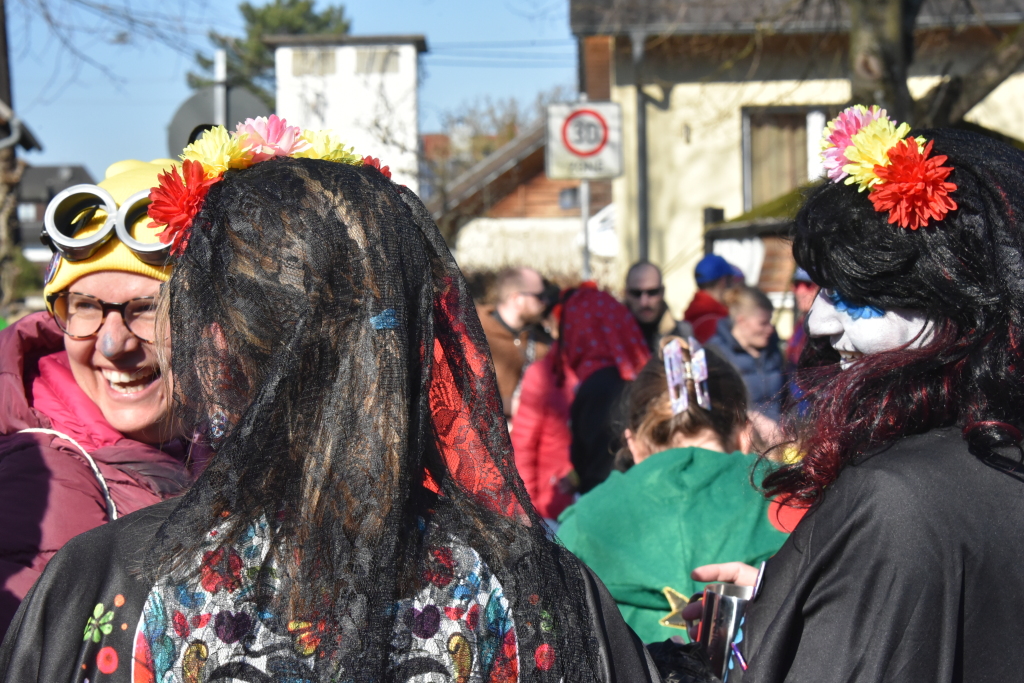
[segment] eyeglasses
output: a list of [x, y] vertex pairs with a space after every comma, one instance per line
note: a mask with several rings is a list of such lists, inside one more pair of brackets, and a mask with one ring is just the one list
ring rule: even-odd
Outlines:
[[540, 293], [534, 292], [530, 292], [520, 291], [519, 294], [521, 295], [534, 297], [543, 303], [547, 303], [548, 301], [545, 291]]
[[[95, 252], [115, 235], [126, 246], [143, 262], [156, 266], [166, 265], [169, 260], [170, 245], [159, 242], [144, 243], [131, 236], [130, 228], [147, 213], [149, 202], [149, 189], [138, 192], [127, 198], [119, 208], [111, 193], [96, 185], [80, 184], [61, 191], [49, 202], [44, 217], [43, 242], [69, 262], [80, 261], [90, 258]], [[87, 225], [99, 210], [105, 211], [107, 217], [100, 229], [87, 237], [75, 238], [75, 234]]]
[[65, 291], [48, 295], [47, 300], [52, 310], [57, 324], [66, 335], [75, 339], [85, 339], [96, 335], [109, 312], [114, 311], [120, 313], [125, 325], [132, 334], [144, 342], [151, 343], [155, 340], [155, 329], [157, 302], [157, 297], [138, 297], [122, 303], [110, 303], [86, 294]]
[[631, 296], [638, 299], [645, 295], [652, 297], [663, 295], [664, 287], [657, 287], [659, 288], [645, 289], [627, 289], [627, 293]]

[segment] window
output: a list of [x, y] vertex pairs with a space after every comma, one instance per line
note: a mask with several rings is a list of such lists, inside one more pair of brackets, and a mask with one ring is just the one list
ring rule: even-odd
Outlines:
[[364, 48], [357, 48], [356, 55], [356, 74], [372, 74], [397, 73], [399, 69], [399, 55], [397, 49], [389, 47], [368, 47]]
[[570, 188], [565, 188], [559, 191], [559, 208], [563, 210], [568, 210], [580, 208], [579, 188], [575, 187]]
[[822, 168], [819, 157], [821, 132], [825, 125], [827, 109], [823, 107], [787, 107], [783, 108], [751, 108], [743, 110], [744, 202], [746, 212], [784, 195], [802, 185], [821, 176]]
[[18, 220], [22, 222], [36, 222], [38, 219], [38, 206], [34, 203], [19, 203], [17, 207], [17, 212]]
[[294, 48], [292, 55], [292, 70], [293, 76], [322, 76], [334, 74], [336, 70], [335, 49], [310, 49]]

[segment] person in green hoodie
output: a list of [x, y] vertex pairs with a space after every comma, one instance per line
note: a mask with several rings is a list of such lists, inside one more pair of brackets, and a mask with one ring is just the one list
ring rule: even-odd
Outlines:
[[[557, 534], [563, 544], [601, 576], [626, 621], [647, 644], [682, 634], [684, 625], [677, 612], [688, 597], [704, 587], [689, 577], [693, 567], [743, 558], [743, 562], [756, 566], [779, 550], [787, 537], [769, 523], [767, 500], [752, 486], [750, 475], [757, 456], [746, 454], [751, 448], [748, 426], [746, 390], [742, 378], [726, 360], [706, 349], [708, 375], [706, 387], [710, 395], [711, 411], [699, 406], [694, 381], [686, 379], [687, 408], [673, 412], [663, 358], [652, 357], [624, 396], [626, 425], [620, 461], [632, 464], [626, 472], [616, 472], [562, 513]], [[662, 349], [674, 339], [680, 342], [684, 363], [691, 364], [690, 343], [674, 336], [663, 340]]]

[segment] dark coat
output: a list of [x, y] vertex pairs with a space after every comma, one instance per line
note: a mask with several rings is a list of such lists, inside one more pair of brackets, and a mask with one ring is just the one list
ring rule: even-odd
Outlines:
[[125, 515], [178, 494], [190, 483], [193, 477], [186, 466], [187, 445], [178, 440], [160, 449], [124, 437], [104, 420], [101, 411], [75, 383], [64, 349], [63, 335], [48, 313], [31, 314], [0, 333], [0, 530], [0, 636], [5, 632], [21, 601], [54, 554], [72, 537], [109, 521], [105, 499], [98, 480], [82, 452], [66, 440], [44, 433], [17, 433], [28, 428], [56, 429], [76, 441], [91, 455], [106, 482], [119, 515]]
[[1024, 648], [1020, 647], [1024, 618], [1020, 595], [1024, 594], [1024, 536], [1024, 486], [1018, 473], [1006, 474], [1000, 467], [1017, 467], [1015, 451], [989, 464], [971, 454], [957, 426], [904, 438], [883, 451], [844, 467], [817, 507], [809, 512], [777, 554], [767, 562], [757, 596], [748, 606], [741, 652], [750, 668], [744, 673], [737, 665], [728, 680], [759, 683], [847, 681], [853, 683], [971, 683], [1019, 681], [1024, 670]]
[[715, 335], [706, 343], [733, 364], [740, 373], [748, 390], [750, 406], [771, 419], [778, 420], [781, 410], [782, 396], [781, 392], [784, 382], [784, 358], [779, 346], [779, 338], [774, 334], [766, 347], [757, 358], [750, 355], [736, 340], [731, 331], [732, 322], [730, 318], [719, 319]]

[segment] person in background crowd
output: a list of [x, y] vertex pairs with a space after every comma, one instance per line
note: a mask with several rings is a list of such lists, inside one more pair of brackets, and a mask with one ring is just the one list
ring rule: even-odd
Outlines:
[[[688, 576], [693, 567], [744, 557], [749, 564], [759, 564], [782, 546], [786, 536], [772, 527], [768, 514], [769, 503], [750, 485], [750, 473], [756, 459], [750, 452], [745, 385], [732, 366], [713, 352], [706, 351], [711, 411], [699, 407], [693, 382], [687, 380], [688, 408], [673, 415], [663, 359], [653, 356], [625, 393], [625, 456], [635, 464], [625, 472], [612, 472], [608, 479], [562, 513], [557, 537], [603, 579], [628, 623], [647, 644], [680, 635], [684, 624], [668, 614], [675, 609], [668, 596], [688, 597], [702, 588]], [[691, 359], [687, 341], [679, 339], [686, 363]]]
[[557, 355], [552, 359], [552, 373], [556, 387], [572, 386], [574, 393], [569, 413], [571, 429], [571, 461], [574, 468], [570, 484], [580, 492], [586, 492], [606, 479], [614, 464], [613, 444], [619, 439], [613, 425], [621, 393], [627, 383], [633, 380], [651, 355], [639, 327], [629, 310], [609, 294], [586, 283], [578, 289], [569, 291], [563, 296]]
[[737, 287], [745, 285], [745, 275], [742, 269], [733, 264], [730, 264], [732, 275], [730, 282], [730, 287]]
[[505, 418], [511, 419], [513, 412], [513, 398], [521, 380], [524, 367], [545, 356], [550, 346], [551, 338], [540, 325], [549, 306], [545, 281], [536, 270], [525, 268], [508, 268], [498, 275], [495, 282], [496, 305], [477, 308], [486, 335], [498, 380], [499, 391], [503, 401]]
[[713, 254], [709, 254], [700, 260], [695, 269], [695, 280], [699, 288], [684, 314], [684, 320], [692, 325], [696, 339], [704, 344], [715, 334], [719, 320], [728, 317], [730, 311], [724, 302], [725, 293], [733, 286], [733, 268], [723, 257]]
[[[193, 480], [188, 456], [196, 466], [199, 452], [190, 452], [190, 444], [177, 436], [169, 418], [167, 387], [158, 363], [158, 349], [165, 343], [155, 335], [154, 318], [162, 284], [170, 277], [171, 267], [147, 264], [114, 233], [90, 255], [77, 253], [71, 261], [55, 252], [44, 292], [50, 310], [25, 316], [0, 333], [0, 386], [4, 400], [0, 421], [0, 575], [0, 632], [5, 632], [20, 603], [56, 551], [77, 534], [178, 494]], [[95, 191], [117, 204], [154, 185], [164, 159], [152, 162], [124, 161], [112, 165]], [[77, 215], [56, 215], [47, 228], [86, 242], [106, 224], [108, 214], [103, 207], [75, 233]], [[144, 213], [131, 236], [147, 248], [158, 241]]]
[[788, 370], [795, 369], [797, 365], [807, 339], [806, 322], [807, 315], [819, 291], [819, 287], [812, 282], [808, 274], [803, 268], [797, 267], [793, 277], [793, 288], [795, 308], [795, 316], [793, 334], [787, 342], [785, 356]]
[[530, 365], [524, 373], [519, 396], [519, 404], [512, 422], [511, 436], [517, 469], [533, 504], [550, 526], [567, 506], [571, 504], [578, 480], [575, 476], [571, 459], [572, 435], [570, 428], [570, 412], [578, 382], [571, 376], [564, 377], [561, 383], [554, 370], [559, 348], [557, 340], [545, 358]]
[[[464, 279], [425, 207], [408, 189], [390, 181], [376, 160], [353, 155], [326, 131], [299, 131], [277, 118], [247, 121], [230, 134], [220, 126], [185, 151], [185, 177], [163, 174], [148, 213], [165, 227], [176, 259], [160, 321], [171, 332], [175, 414], [189, 427], [215, 429], [211, 462], [187, 494], [77, 537], [57, 554], [24, 603], [0, 651], [0, 681], [401, 681], [655, 681], [640, 643], [625, 625], [599, 580], [548, 536], [518, 477], [486, 342]], [[282, 130], [274, 135], [306, 145], [270, 146], [261, 133]], [[226, 153], [242, 168], [224, 169]]]
[[632, 265], [626, 275], [624, 302], [636, 320], [652, 353], [656, 353], [661, 338], [666, 335], [674, 335], [686, 338], [693, 335], [693, 327], [685, 321], [675, 321], [665, 300], [662, 273], [658, 267], [648, 261], [642, 261]]
[[[786, 543], [761, 571], [741, 565], [699, 567], [694, 578], [760, 586], [746, 610], [743, 641], [736, 648], [747, 666], [730, 671], [729, 680], [768, 683], [799, 681], [980, 683], [1021, 680], [1024, 664], [1020, 638], [1024, 625], [1024, 468], [1021, 463], [1024, 393], [1024, 152], [985, 136], [955, 129], [915, 130], [887, 118], [884, 109], [851, 107], [825, 128], [824, 155], [830, 178], [813, 188], [795, 220], [793, 246], [795, 259], [822, 288], [808, 317], [809, 339], [797, 381], [814, 400], [807, 413], [785, 425], [787, 443], [799, 443], [803, 457], [764, 477], [765, 491], [810, 509]], [[845, 163], [869, 148], [884, 165]], [[699, 603], [684, 616], [699, 619]], [[867, 127], [888, 132], [873, 139]]]
[[[708, 342], [738, 369], [748, 389], [752, 409], [774, 422], [780, 418], [782, 399], [780, 392], [783, 386], [783, 358], [778, 337], [772, 324], [773, 305], [767, 296], [756, 288], [742, 287], [730, 291], [727, 299], [730, 316], [719, 320], [716, 333]], [[758, 431], [763, 434], [764, 428], [757, 424]]]

